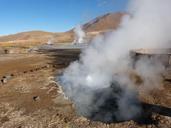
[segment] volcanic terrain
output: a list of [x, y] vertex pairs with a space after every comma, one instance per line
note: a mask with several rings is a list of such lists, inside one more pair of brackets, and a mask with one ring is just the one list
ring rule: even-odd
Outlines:
[[[168, 67], [166, 72], [167, 76], [167, 79], [163, 79], [162, 88], [153, 90], [147, 93], [140, 89], [138, 91], [140, 100], [142, 104], [143, 112], [141, 117], [137, 119], [127, 120], [119, 122], [115, 121], [108, 123], [101, 121], [94, 121], [77, 114], [74, 104], [70, 100], [66, 98], [56, 76], [60, 75], [64, 69], [72, 62], [79, 59], [80, 50], [76, 49], [38, 50], [36, 47], [46, 43], [49, 39], [53, 41], [56, 46], [60, 45], [64, 46], [73, 40], [73, 30], [63, 33], [55, 33], [38, 31], [26, 32], [0, 37], [0, 68], [1, 66], [0, 75], [0, 127], [5, 128], [23, 128], [27, 127], [32, 128], [100, 128], [171, 128], [171, 68]], [[84, 25], [83, 28], [90, 37], [117, 28], [124, 13], [111, 13], [97, 18]]]

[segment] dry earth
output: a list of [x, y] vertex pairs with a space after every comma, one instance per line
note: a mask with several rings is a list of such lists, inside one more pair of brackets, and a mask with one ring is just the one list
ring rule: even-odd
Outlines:
[[0, 56], [0, 75], [1, 79], [0, 90], [0, 127], [3, 128], [69, 128], [140, 128], [171, 128], [171, 82], [167, 81], [163, 82], [163, 89], [155, 90], [147, 94], [140, 91], [140, 97], [143, 102], [147, 102], [144, 105], [144, 112], [148, 114], [140, 122], [131, 120], [122, 122], [115, 122], [108, 124], [96, 121], [92, 121], [81, 116], [77, 115], [73, 104], [69, 100], [65, 99], [60, 86], [55, 82], [55, 78], [70, 62], [78, 58], [79, 51], [60, 50], [53, 52], [49, 51], [37, 54], [9, 54]]

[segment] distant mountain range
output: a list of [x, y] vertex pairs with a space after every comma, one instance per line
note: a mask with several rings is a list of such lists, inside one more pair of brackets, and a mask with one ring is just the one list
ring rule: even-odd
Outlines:
[[[5, 36], [1, 36], [0, 38], [0, 42], [20, 42], [22, 43], [27, 42], [31, 41], [30, 42], [44, 43], [48, 41], [48, 40], [52, 40], [53, 42], [57, 42], [61, 43], [66, 42], [70, 42], [73, 40], [74, 36], [73, 29], [70, 30], [66, 32], [60, 33], [56, 33], [40, 31], [33, 31], [23, 32], [15, 34]], [[119, 25], [121, 21], [121, 18], [126, 14], [124, 13], [119, 12], [117, 13], [109, 13], [102, 16], [100, 16], [83, 25], [83, 29], [88, 34], [86, 35], [93, 36], [106, 31], [116, 29]]]

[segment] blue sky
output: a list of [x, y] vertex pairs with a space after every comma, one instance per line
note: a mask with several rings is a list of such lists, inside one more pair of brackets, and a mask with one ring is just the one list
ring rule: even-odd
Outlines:
[[0, 0], [0, 35], [4, 35], [11, 34], [24, 31], [39, 30], [54, 32], [59, 32], [66, 31], [70, 29], [79, 24], [83, 24], [91, 19], [109, 12], [112, 12], [125, 11], [126, 5], [128, 1], [129, 0]]

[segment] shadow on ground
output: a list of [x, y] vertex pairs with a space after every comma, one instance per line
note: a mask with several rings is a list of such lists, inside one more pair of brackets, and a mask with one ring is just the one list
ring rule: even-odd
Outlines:
[[50, 65], [57, 69], [63, 68], [67, 67], [70, 63], [76, 60], [78, 60], [79, 56], [81, 51], [78, 49], [52, 49], [48, 50], [42, 50], [38, 52], [45, 54], [46, 54], [51, 61], [52, 62], [48, 64]]
[[[147, 124], [146, 125], [152, 124], [156, 125], [158, 124], [158, 120], [154, 119], [152, 116], [152, 114], [157, 114], [165, 116], [171, 117], [171, 108], [169, 108], [162, 106], [151, 104], [146, 103], [142, 103], [141, 105], [142, 107], [142, 111], [140, 115], [135, 118], [134, 118], [127, 120], [122, 120], [118, 121], [116, 118], [116, 116], [114, 112], [116, 111], [114, 106], [113, 109], [109, 110], [109, 108], [108, 110], [109, 106], [105, 108], [106, 107], [100, 108], [100, 110], [99, 111], [92, 114], [92, 117], [90, 117], [91, 120], [104, 122], [105, 123], [116, 123], [123, 122], [131, 120], [133, 120], [137, 123], [141, 125]], [[109, 121], [104, 120], [104, 113], [107, 111], [111, 113], [112, 114], [113, 112], [113, 119], [112, 119]], [[113, 107], [111, 106], [110, 106], [111, 109]], [[112, 104], [111, 102], [110, 104]], [[97, 118], [94, 118], [95, 117]]]
[[[138, 124], [143, 125], [145, 124], [146, 125], [152, 124], [157, 125], [159, 121], [158, 119], [154, 118], [154, 114], [157, 115], [159, 115], [171, 117], [171, 108], [166, 107], [159, 105], [151, 104], [139, 101], [136, 95], [133, 95], [127, 99], [128, 101], [128, 106], [125, 106], [126, 112], [125, 110], [125, 116], [119, 113], [118, 112], [119, 109], [118, 104], [118, 97], [123, 97], [121, 96], [125, 93], [123, 89], [117, 88], [116, 84], [115, 86], [109, 88], [98, 90], [98, 92], [95, 92], [93, 98], [94, 96], [94, 99], [92, 103], [89, 116], [87, 118], [94, 121], [100, 121], [106, 123], [116, 123], [128, 121], [133, 120]], [[139, 108], [140, 112], [135, 115], [132, 114], [132, 117], [127, 116], [126, 114], [129, 114], [126, 111], [130, 111], [129, 110], [129, 107]], [[94, 104], [98, 104], [99, 101], [103, 101], [100, 99], [104, 99], [103, 104], [94, 107]], [[132, 94], [135, 92], [129, 92]], [[133, 113], [135, 112], [133, 111], [132, 111]], [[125, 118], [126, 116], [126, 120]]]

